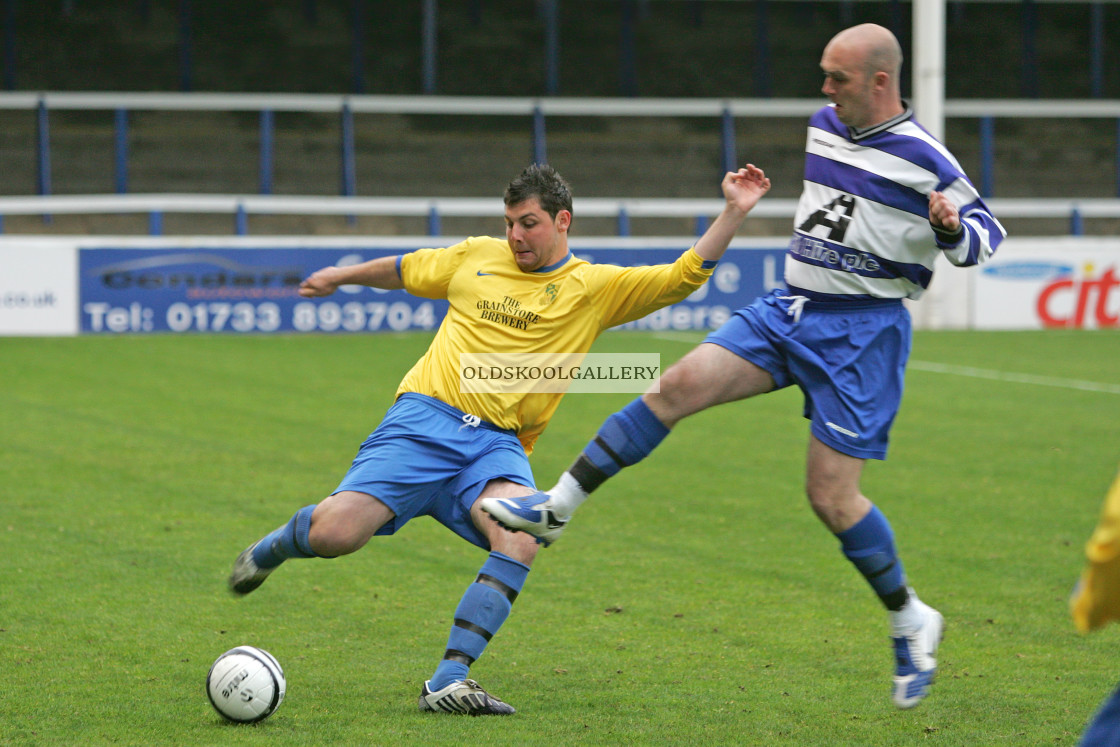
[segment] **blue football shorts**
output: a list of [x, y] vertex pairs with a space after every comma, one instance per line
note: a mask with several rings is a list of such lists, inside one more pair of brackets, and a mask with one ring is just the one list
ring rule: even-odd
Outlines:
[[771, 373], [778, 390], [796, 383], [804, 393], [804, 416], [810, 420], [812, 433], [825, 444], [847, 455], [865, 459], [886, 459], [889, 430], [901, 404], [905, 368], [911, 347], [911, 315], [900, 300], [880, 300], [840, 302], [806, 302], [799, 308], [786, 291], [778, 289], [735, 312], [727, 322], [704, 340], [718, 345]]
[[431, 516], [463, 538], [484, 549], [489, 549], [488, 541], [471, 520], [470, 509], [489, 480], [501, 478], [536, 489], [526, 453], [514, 433], [472, 417], [437, 399], [414, 393], [405, 393], [398, 398], [379, 425], [361, 446], [350, 468], [335, 492], [355, 491], [374, 496], [387, 505], [396, 515], [377, 534], [393, 534], [416, 516]]

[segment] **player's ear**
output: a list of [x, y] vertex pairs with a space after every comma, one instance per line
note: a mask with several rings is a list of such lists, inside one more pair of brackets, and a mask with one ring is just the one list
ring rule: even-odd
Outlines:
[[572, 215], [570, 211], [566, 210], [561, 210], [557, 213], [555, 221], [558, 231], [567, 231], [571, 225]]

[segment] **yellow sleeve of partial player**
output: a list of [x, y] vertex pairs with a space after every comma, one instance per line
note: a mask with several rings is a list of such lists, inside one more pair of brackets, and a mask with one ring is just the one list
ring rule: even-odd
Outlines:
[[1113, 620], [1120, 620], [1120, 474], [1118, 474], [1107, 495], [1098, 524], [1085, 548], [1087, 563], [1070, 603], [1071, 611], [1075, 624], [1080, 631], [1085, 632], [1099, 628]]

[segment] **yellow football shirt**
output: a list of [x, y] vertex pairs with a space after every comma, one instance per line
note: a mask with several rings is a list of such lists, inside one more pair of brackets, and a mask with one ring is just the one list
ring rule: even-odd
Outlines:
[[1071, 610], [1077, 628], [1084, 632], [1102, 627], [1111, 620], [1120, 620], [1120, 474], [1118, 474], [1107, 494], [1098, 524], [1085, 548], [1087, 564], [1071, 602]]
[[506, 240], [489, 237], [474, 237], [447, 248], [418, 250], [401, 257], [400, 270], [405, 289], [418, 297], [448, 299], [450, 307], [428, 350], [403, 379], [396, 393], [414, 392], [430, 396], [506, 429], [515, 431], [528, 454], [564, 395], [556, 393], [474, 393], [461, 391], [460, 355], [487, 353], [545, 354], [586, 353], [602, 332], [684, 299], [710, 277], [713, 269], [691, 248], [673, 263], [638, 267], [593, 264], [569, 254], [556, 264], [528, 273], [518, 267]]

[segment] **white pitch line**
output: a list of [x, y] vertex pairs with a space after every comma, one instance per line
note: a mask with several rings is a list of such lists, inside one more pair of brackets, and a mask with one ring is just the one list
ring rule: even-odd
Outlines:
[[1072, 379], [1018, 373], [913, 360], [908, 363], [908, 368], [929, 372], [1044, 386], [1120, 395], [1120, 385]]

